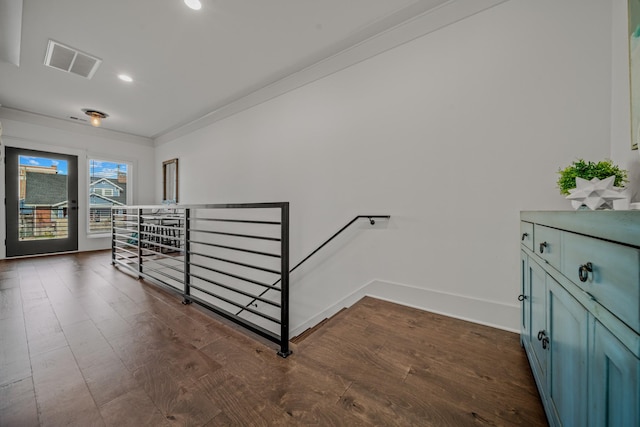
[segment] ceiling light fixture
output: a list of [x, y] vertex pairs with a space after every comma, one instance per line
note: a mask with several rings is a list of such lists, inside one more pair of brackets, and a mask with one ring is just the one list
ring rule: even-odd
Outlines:
[[101, 124], [102, 119], [106, 118], [109, 116], [108, 115], [102, 112], [96, 110], [86, 109], [82, 109], [83, 112], [90, 117], [90, 121], [91, 125], [95, 127], [99, 127]]
[[202, 6], [201, 2], [198, 0], [184, 0], [184, 3], [190, 8], [194, 10], [200, 10]]
[[121, 80], [129, 83], [133, 82], [133, 78], [128, 75], [124, 74], [119, 74], [118, 77]]

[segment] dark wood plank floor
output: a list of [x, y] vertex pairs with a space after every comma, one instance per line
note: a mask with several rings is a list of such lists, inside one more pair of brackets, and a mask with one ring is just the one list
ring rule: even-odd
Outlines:
[[90, 253], [0, 261], [0, 426], [75, 426], [250, 425], [414, 425], [418, 426], [547, 425], [537, 392], [518, 335], [369, 298], [338, 314], [293, 347], [294, 354], [285, 361], [275, 355], [275, 346], [256, 339], [210, 315], [198, 306], [182, 306], [179, 298], [111, 267], [108, 251]]

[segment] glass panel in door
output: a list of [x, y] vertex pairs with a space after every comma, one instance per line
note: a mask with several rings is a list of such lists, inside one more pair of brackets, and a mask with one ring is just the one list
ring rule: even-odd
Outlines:
[[6, 205], [7, 231], [7, 257], [73, 251], [77, 250], [77, 156], [6, 147], [6, 157], [5, 180], [7, 201]]

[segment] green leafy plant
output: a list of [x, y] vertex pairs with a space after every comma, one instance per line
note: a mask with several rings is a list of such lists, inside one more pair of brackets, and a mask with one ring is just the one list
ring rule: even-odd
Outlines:
[[570, 195], [569, 189], [576, 188], [576, 176], [588, 180], [595, 178], [602, 180], [615, 174], [614, 186], [622, 187], [628, 182], [626, 170], [621, 169], [610, 160], [604, 160], [596, 163], [590, 161], [588, 162], [582, 159], [578, 159], [569, 166], [563, 169], [559, 169], [560, 176], [557, 182], [561, 194]]

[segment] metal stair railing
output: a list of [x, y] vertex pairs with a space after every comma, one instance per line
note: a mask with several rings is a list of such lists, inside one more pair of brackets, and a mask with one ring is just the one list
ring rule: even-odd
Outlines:
[[[278, 355], [286, 358], [290, 353], [289, 344], [289, 202], [272, 203], [148, 206], [118, 206], [112, 208], [112, 264], [133, 271], [138, 276], [181, 294], [186, 305], [195, 302], [261, 336], [280, 345]], [[261, 301], [265, 303], [260, 309], [245, 307], [248, 300]], [[257, 294], [264, 289], [276, 292], [267, 298]], [[239, 308], [244, 308], [242, 315], [233, 313]], [[276, 278], [276, 285], [269, 285]]]

